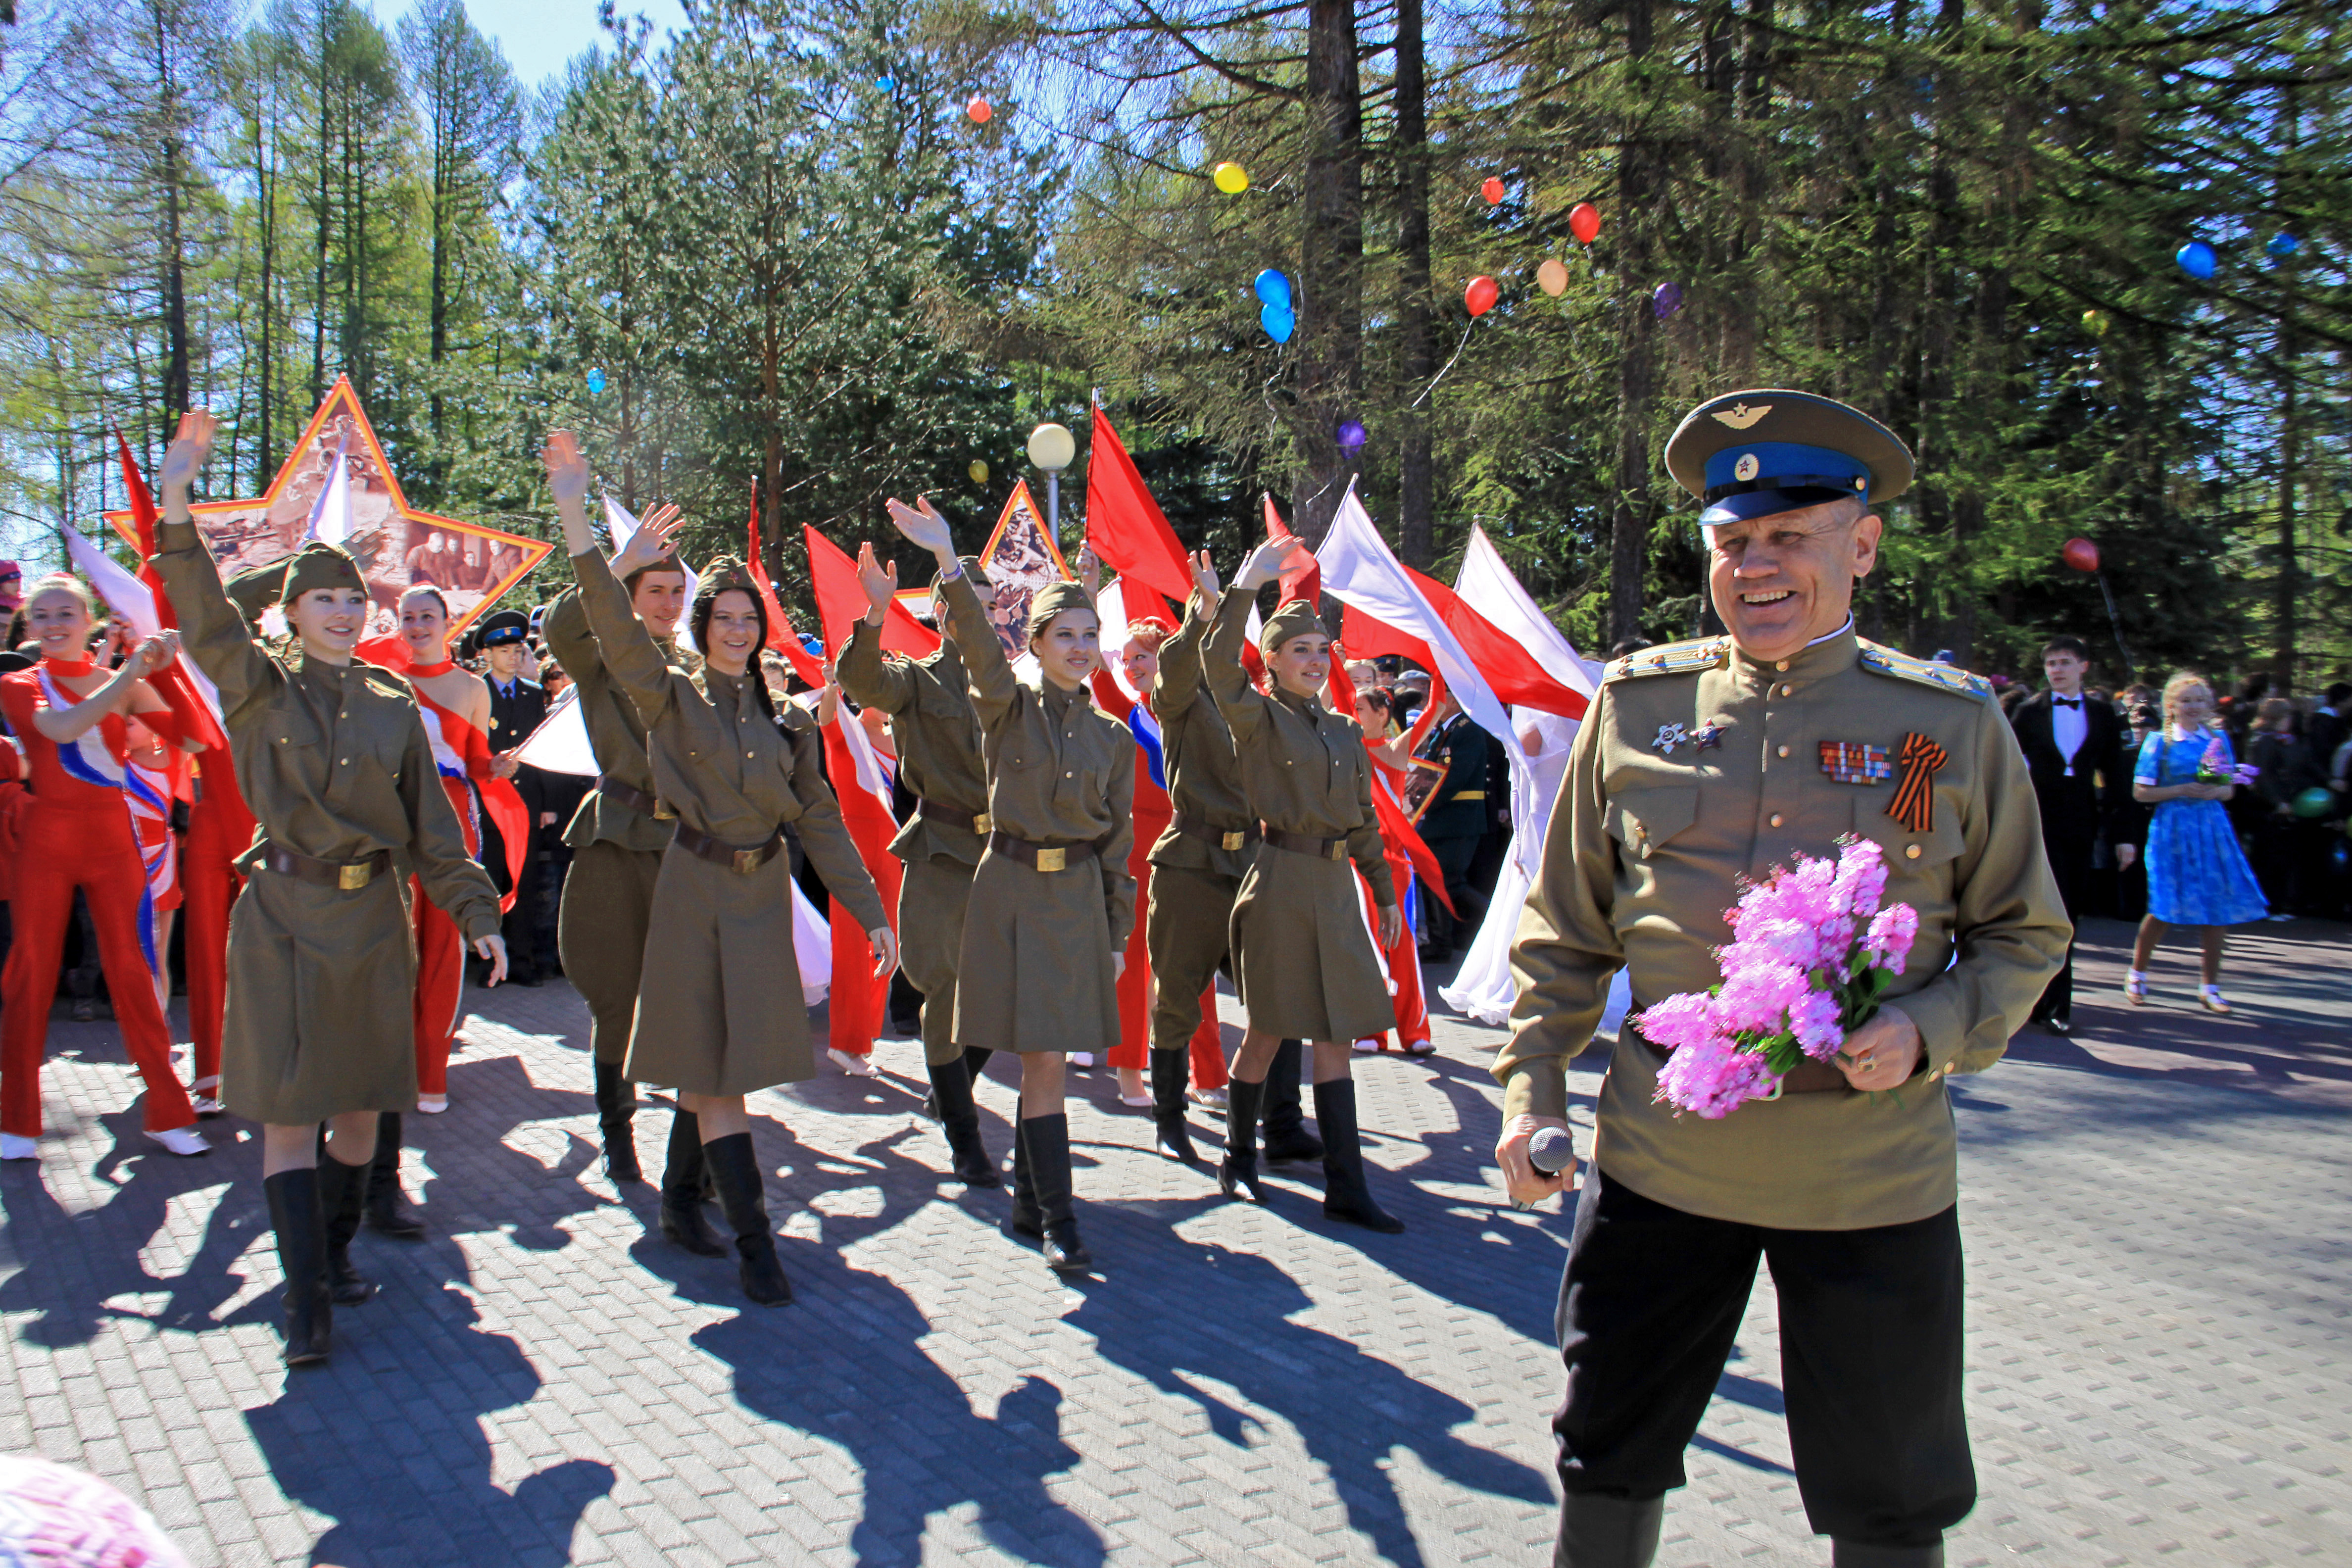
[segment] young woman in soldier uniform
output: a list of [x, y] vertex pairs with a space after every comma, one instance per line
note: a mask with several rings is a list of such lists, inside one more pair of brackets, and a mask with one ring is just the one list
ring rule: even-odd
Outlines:
[[1046, 1262], [1059, 1271], [1091, 1267], [1074, 1218], [1064, 1074], [1068, 1051], [1107, 1051], [1119, 1036], [1115, 986], [1135, 914], [1133, 879], [1128, 875], [1136, 747], [1130, 731], [1093, 706], [1086, 682], [1099, 658], [1099, 627], [1090, 597], [1076, 583], [1058, 582], [1036, 593], [1028, 609], [1028, 646], [1039, 667], [1034, 685], [1016, 679], [975, 589], [954, 553], [950, 528], [926, 500], [919, 512], [893, 500], [890, 514], [902, 534], [934, 555], [983, 736], [991, 830], [972, 883], [958, 969], [956, 1044], [1019, 1053], [1023, 1063], [1012, 1231], [1038, 1241]]
[[1361, 914], [1350, 859], [1374, 891], [1381, 948], [1392, 947], [1402, 932], [1402, 914], [1371, 801], [1370, 763], [1354, 720], [1329, 712], [1319, 700], [1330, 670], [1331, 639], [1309, 604], [1288, 601], [1265, 620], [1259, 638], [1271, 692], [1255, 689], [1240, 658], [1255, 594], [1302, 545], [1287, 535], [1257, 547], [1220, 604], [1204, 658], [1205, 677], [1231, 731], [1250, 800], [1264, 824], [1264, 837], [1234, 902], [1230, 926], [1237, 991], [1249, 1017], [1244, 1044], [1233, 1066], [1227, 1152], [1219, 1172], [1222, 1189], [1263, 1203], [1255, 1164], [1255, 1110], [1268, 1067], [1285, 1036], [1311, 1041], [1317, 1117], [1324, 1142], [1325, 1215], [1391, 1234], [1404, 1228], [1372, 1199], [1364, 1177], [1350, 1063], [1353, 1039], [1391, 1030], [1396, 1024], [1384, 977]]
[[659, 796], [677, 812], [677, 831], [660, 863], [645, 953], [645, 983], [660, 1005], [638, 1007], [625, 1069], [630, 1080], [671, 1085], [698, 1121], [705, 1162], [736, 1238], [743, 1289], [756, 1304], [785, 1305], [793, 1295], [777, 1257], [744, 1100], [751, 1091], [814, 1076], [814, 1053], [794, 953], [793, 916], [782, 828], [790, 825], [830, 889], [866, 931], [880, 974], [896, 966], [898, 948], [876, 889], [841, 821], [839, 804], [820, 773], [821, 743], [812, 716], [792, 705], [780, 721], [757, 664], [768, 630], [758, 585], [739, 563], [722, 559], [707, 568], [689, 621], [704, 663], [694, 676], [673, 667], [632, 608], [621, 577], [667, 557], [677, 518], [649, 519], [609, 564], [594, 544], [584, 508], [588, 468], [568, 431], [552, 433], [544, 457], [587, 616], [606, 668], [643, 716]]
[[[369, 589], [349, 554], [313, 540], [269, 573], [298, 646], [274, 657], [256, 642], [194, 525], [187, 497], [214, 438], [215, 420], [202, 410], [184, 416], [163, 466], [163, 515], [154, 561], [196, 664], [216, 686], [245, 796], [262, 831], [231, 926], [223, 1052], [223, 1097], [230, 1110], [264, 1123], [264, 1184], [285, 1277], [285, 1359], [291, 1364], [323, 1360], [331, 1344], [331, 1301], [359, 1302], [373, 1291], [348, 1263], [382, 1113], [414, 1109], [417, 1092], [410, 1000], [415, 981], [406, 913], [392, 868], [397, 855], [415, 870], [425, 894], [450, 914], [499, 981], [507, 967], [494, 889], [467, 855], [415, 698], [400, 679], [352, 658], [369, 620]], [[321, 1159], [320, 1123], [331, 1128]]]

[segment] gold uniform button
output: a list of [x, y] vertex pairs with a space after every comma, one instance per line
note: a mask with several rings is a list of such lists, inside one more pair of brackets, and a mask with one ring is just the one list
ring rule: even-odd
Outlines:
[[1790, 747], [1785, 744], [1779, 746], [1777, 753], [1780, 758], [1786, 759], [1790, 754]]
[[1066, 778], [1074, 778], [1074, 771], [1072, 772], [1066, 772]]
[[1779, 689], [1779, 695], [1784, 698], [1792, 695], [1792, 686], [1783, 683]]
[[1780, 814], [1773, 814], [1769, 820], [1769, 825], [1774, 828], [1780, 828], [1783, 823], [1783, 816]]
[[1776, 671], [1786, 672], [1790, 668], [1790, 660], [1783, 659], [1777, 662], [1775, 666]]
[[747, 760], [755, 759], [755, 752], [748, 750], [745, 753]]
[[349, 765], [351, 759], [347, 756], [340, 759], [340, 765]]
[[1915, 860], [1921, 857], [1921, 847], [1915, 843], [1906, 846], [1904, 852], [1906, 858]]

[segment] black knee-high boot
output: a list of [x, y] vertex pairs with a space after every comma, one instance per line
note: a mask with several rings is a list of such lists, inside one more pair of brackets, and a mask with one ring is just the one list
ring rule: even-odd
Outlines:
[[1405, 1226], [1381, 1209], [1368, 1190], [1361, 1154], [1353, 1082], [1346, 1079], [1314, 1085], [1318, 1121], [1328, 1135], [1323, 1163], [1326, 1181], [1324, 1208], [1327, 1217], [1348, 1221], [1381, 1233], [1400, 1233]]
[[663, 1235], [689, 1251], [705, 1257], [725, 1256], [727, 1246], [710, 1225], [703, 1208], [707, 1163], [696, 1114], [680, 1109], [675, 1112], [661, 1188], [659, 1226]]
[[1318, 1160], [1324, 1156], [1324, 1143], [1305, 1129], [1301, 1099], [1303, 1045], [1298, 1039], [1281, 1039], [1264, 1083], [1263, 1113], [1265, 1131], [1263, 1152], [1269, 1163], [1283, 1163]]
[[969, 1187], [997, 1188], [1002, 1181], [984, 1144], [965, 1059], [960, 1057], [942, 1064], [927, 1064], [940, 1118], [953, 1158], [952, 1173]]
[[604, 1149], [604, 1170], [608, 1179], [616, 1183], [635, 1183], [644, 1181], [634, 1142], [635, 1089], [624, 1076], [621, 1063], [594, 1062], [594, 1093]]
[[1664, 1498], [1636, 1500], [1601, 1494], [1568, 1494], [1563, 1500], [1553, 1568], [1650, 1568], [1661, 1537]]
[[740, 1278], [746, 1294], [756, 1304], [774, 1307], [792, 1303], [793, 1289], [781, 1267], [764, 1200], [764, 1183], [749, 1132], [718, 1138], [704, 1145], [704, 1160], [715, 1181], [722, 1208], [736, 1237]]
[[1079, 1236], [1075, 1217], [1072, 1171], [1066, 1114], [1022, 1119], [1018, 1134], [1028, 1152], [1034, 1194], [1043, 1222], [1043, 1254], [1048, 1266], [1058, 1271], [1077, 1271], [1091, 1268], [1093, 1260]]
[[1005, 1223], [1005, 1232], [1026, 1241], [1041, 1242], [1045, 1232], [1029, 1143], [1023, 1131], [1027, 1120], [1017, 1118], [1017, 1107], [1013, 1156], [1013, 1202], [1012, 1211]]
[[1198, 1156], [1189, 1136], [1185, 1096], [1189, 1062], [1186, 1049], [1151, 1051], [1151, 1075], [1154, 1121], [1157, 1130], [1158, 1151], [1162, 1156], [1190, 1164], [1197, 1163]]
[[325, 1227], [320, 1202], [319, 1172], [305, 1168], [278, 1173], [265, 1179], [265, 1193], [286, 1283], [283, 1300], [284, 1361], [290, 1366], [322, 1362], [328, 1355], [331, 1338], [332, 1305], [325, 1273]]
[[399, 1239], [421, 1239], [425, 1234], [425, 1225], [406, 1205], [399, 1179], [399, 1164], [403, 1142], [403, 1116], [396, 1112], [382, 1112], [379, 1117], [375, 1152], [371, 1163], [366, 1199], [366, 1225], [378, 1233]]
[[1266, 1201], [1258, 1178], [1255, 1137], [1265, 1084], [1248, 1082], [1236, 1078], [1228, 1082], [1227, 1147], [1219, 1167], [1219, 1185], [1223, 1194], [1231, 1198], [1238, 1194], [1253, 1204]]
[[992, 1049], [981, 1047], [966, 1047], [962, 1054], [968, 1070], [970, 1081], [976, 1086], [981, 1079], [988, 1064], [994, 1053]]
[[340, 1305], [355, 1305], [372, 1298], [377, 1287], [356, 1271], [351, 1262], [348, 1249], [360, 1226], [366, 1190], [372, 1178], [373, 1164], [352, 1165], [322, 1152], [316, 1169], [320, 1202], [325, 1230], [325, 1273], [332, 1300]]

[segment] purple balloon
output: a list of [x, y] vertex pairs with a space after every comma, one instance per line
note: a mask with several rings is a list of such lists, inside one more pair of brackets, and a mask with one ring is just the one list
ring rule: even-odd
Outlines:
[[1358, 420], [1349, 419], [1340, 423], [1335, 432], [1337, 444], [1343, 451], [1352, 454], [1360, 450], [1366, 444], [1368, 437], [1366, 427]]
[[1669, 318], [1681, 308], [1684, 302], [1684, 291], [1679, 282], [1669, 281], [1658, 285], [1654, 293], [1654, 311], [1656, 319], [1662, 321]]

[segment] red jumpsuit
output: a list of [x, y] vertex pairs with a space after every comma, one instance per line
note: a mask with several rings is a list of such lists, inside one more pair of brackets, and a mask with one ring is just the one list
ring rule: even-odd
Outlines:
[[[196, 1120], [186, 1093], [170, 1067], [171, 1039], [139, 927], [147, 883], [130, 811], [121, 788], [75, 776], [58, 744], [40, 734], [33, 718], [50, 704], [35, 670], [0, 676], [0, 708], [27, 752], [32, 798], [22, 812], [11, 895], [14, 942], [0, 984], [0, 1131], [32, 1139], [42, 1130], [39, 1071], [45, 1057], [47, 1030], [76, 889], [85, 895], [123, 1043], [147, 1085], [143, 1125], [152, 1132], [189, 1126]], [[100, 725], [100, 742], [120, 765], [124, 726], [111, 715]]]

